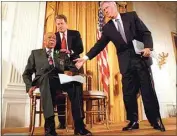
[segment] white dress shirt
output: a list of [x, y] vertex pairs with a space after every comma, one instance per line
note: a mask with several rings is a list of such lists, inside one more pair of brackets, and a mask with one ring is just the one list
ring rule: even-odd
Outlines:
[[117, 24], [116, 19], [118, 19], [120, 23], [122, 28], [123, 28], [124, 33], [125, 33], [123, 23], [120, 15], [119, 13], [115, 19], [112, 19], [113, 22], [117, 30], [119, 31], [118, 28]]
[[[67, 37], [67, 29], [64, 33], [65, 35], [66, 43], [67, 50], [68, 50], [68, 46]], [[60, 32], [59, 32], [61, 39], [61, 41], [62, 43], [63, 33]]]

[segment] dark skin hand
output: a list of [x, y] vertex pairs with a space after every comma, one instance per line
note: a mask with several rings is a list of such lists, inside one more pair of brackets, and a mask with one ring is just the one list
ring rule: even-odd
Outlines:
[[36, 86], [34, 86], [30, 88], [28, 92], [29, 97], [32, 97], [33, 96], [33, 92], [36, 88]]

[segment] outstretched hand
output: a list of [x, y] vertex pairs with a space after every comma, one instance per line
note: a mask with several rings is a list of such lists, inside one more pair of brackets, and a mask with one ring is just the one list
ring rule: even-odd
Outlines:
[[78, 58], [72, 61], [76, 62], [75, 65], [77, 69], [80, 69], [86, 61], [86, 60], [82, 58]]

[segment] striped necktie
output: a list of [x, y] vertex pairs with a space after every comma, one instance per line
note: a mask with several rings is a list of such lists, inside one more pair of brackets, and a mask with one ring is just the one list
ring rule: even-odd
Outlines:
[[50, 48], [47, 52], [48, 56], [48, 59], [49, 65], [54, 65], [53, 59], [51, 54], [52, 50]]

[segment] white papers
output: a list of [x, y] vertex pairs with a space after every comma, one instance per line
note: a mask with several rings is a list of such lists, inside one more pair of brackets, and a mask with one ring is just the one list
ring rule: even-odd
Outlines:
[[62, 84], [68, 83], [74, 81], [82, 83], [85, 83], [86, 82], [84, 77], [80, 75], [70, 76], [69, 76], [65, 74], [58, 74], [60, 81], [61, 85]]
[[[141, 42], [136, 40], [131, 41], [133, 42], [133, 44], [135, 51], [136, 54], [141, 54], [141, 52], [144, 48], [144, 43]], [[155, 51], [151, 51], [150, 53], [150, 57], [152, 57], [156, 59], [157, 59], [157, 53], [156, 55]]]
[[133, 43], [136, 54], [141, 54], [141, 52], [144, 48], [144, 44], [142, 42], [135, 40], [132, 41]]

